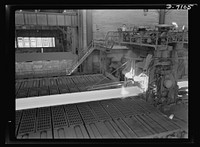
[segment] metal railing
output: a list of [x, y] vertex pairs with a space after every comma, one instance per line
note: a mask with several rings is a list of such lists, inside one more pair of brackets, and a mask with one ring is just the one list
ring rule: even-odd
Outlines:
[[119, 31], [109, 31], [107, 33], [104, 41], [99, 41], [99, 42], [92, 40], [88, 47], [86, 49], [82, 49], [78, 56], [78, 60], [77, 61], [70, 69], [67, 73], [69, 75], [81, 64], [94, 49], [96, 47], [100, 47], [100, 46], [108, 50], [111, 50], [115, 44], [121, 45], [124, 44], [131, 44], [136, 45], [153, 47], [156, 49], [157, 46], [160, 45], [165, 46], [167, 47], [169, 43], [187, 43], [188, 41], [188, 32], [177, 32], [171, 31], [162, 33], [157, 31], [148, 31], [137, 33], [139, 32], [129, 31], [123, 31], [125, 32]]
[[94, 44], [93, 40], [92, 40], [88, 47], [86, 48], [88, 49], [82, 49], [78, 56], [78, 59], [76, 63], [66, 72], [68, 74], [66, 75], [71, 75], [71, 73], [73, 73], [78, 66], [84, 61], [95, 48], [94, 49]]
[[166, 46], [170, 43], [176, 43], [174, 42], [181, 43], [188, 43], [188, 32], [179, 32], [171, 31], [162, 33], [157, 31], [147, 31], [139, 33], [138, 32], [130, 31], [118, 32], [120, 31], [109, 31], [106, 35], [104, 42], [99, 43], [100, 46], [102, 46], [107, 49], [112, 49], [115, 44], [121, 45], [122, 44], [133, 44], [143, 46], [155, 47], [155, 49], [157, 45], [162, 45]]

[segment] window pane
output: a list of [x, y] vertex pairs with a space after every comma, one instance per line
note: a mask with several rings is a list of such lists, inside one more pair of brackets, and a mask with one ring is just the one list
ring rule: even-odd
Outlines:
[[36, 47], [36, 38], [34, 37], [30, 37], [30, 47]]
[[15, 46], [16, 48], [18, 43], [18, 47], [20, 48], [24, 48], [24, 47], [28, 48], [33, 47], [55, 47], [55, 38], [53, 37], [29, 37], [31, 38], [27, 37], [17, 37], [17, 42], [15, 40]]
[[49, 46], [50, 48], [51, 46], [51, 38], [47, 38]]
[[36, 46], [38, 47], [42, 47], [42, 39], [40, 38], [36, 38]]
[[48, 38], [42, 38], [42, 46], [45, 47], [49, 47], [49, 45]]
[[30, 47], [30, 41], [28, 37], [24, 37], [23, 41], [24, 45], [24, 47]]
[[21, 37], [16, 38], [18, 39], [18, 47], [21, 48], [23, 47], [23, 38]]
[[55, 47], [55, 39], [56, 38], [52, 37], [52, 41], [53, 45], [52, 43], [53, 47]]

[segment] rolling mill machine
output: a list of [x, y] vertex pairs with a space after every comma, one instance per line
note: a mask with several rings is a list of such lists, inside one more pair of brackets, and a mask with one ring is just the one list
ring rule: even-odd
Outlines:
[[[16, 99], [16, 136], [21, 139], [26, 138], [30, 139], [35, 138], [60, 138], [64, 139], [73, 138], [184, 138], [187, 134], [187, 123], [177, 118], [170, 119], [162, 114], [157, 108], [162, 108], [178, 101], [178, 87], [177, 82], [183, 75], [187, 75], [187, 71], [182, 67], [185, 62], [187, 51], [184, 47], [187, 46], [188, 41], [187, 36], [188, 32], [183, 31], [179, 32], [174, 30], [172, 25], [158, 25], [155, 30], [148, 31], [144, 29], [133, 31], [114, 31], [108, 32], [104, 41], [92, 41], [87, 50], [82, 53], [79, 59], [72, 68], [65, 71], [67, 75], [53, 78], [46, 80], [49, 84], [50, 95], [35, 96], [29, 97], [21, 97]], [[91, 75], [71, 75], [76, 69], [94, 49], [99, 49], [108, 54], [115, 45], [126, 46], [130, 48], [134, 46], [147, 47], [146, 57], [142, 58], [134, 55], [132, 51], [128, 52], [123, 62], [115, 71], [120, 69], [121, 75], [123, 80], [117, 80], [113, 77], [112, 73], [105, 72], [105, 75], [101, 74]], [[43, 83], [45, 80], [41, 79], [39, 83]], [[38, 88], [39, 93], [43, 88]], [[56, 93], [56, 87], [58, 92]]]

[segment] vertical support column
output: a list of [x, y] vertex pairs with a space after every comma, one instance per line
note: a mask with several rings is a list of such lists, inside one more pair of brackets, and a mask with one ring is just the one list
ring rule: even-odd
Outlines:
[[78, 10], [78, 42], [79, 40], [78, 49], [78, 56], [83, 48], [83, 29], [82, 20], [83, 22], [82, 10]]
[[99, 61], [100, 59], [100, 73], [102, 73], [102, 61], [103, 63], [102, 56], [102, 51], [100, 49], [99, 59], [100, 57]]
[[87, 46], [87, 30], [86, 26], [87, 28], [86, 23], [86, 10], [82, 10], [83, 14], [83, 18], [82, 22], [83, 30], [82, 29], [83, 33], [83, 48], [85, 49]]
[[166, 14], [165, 9], [160, 9], [159, 14], [159, 24], [164, 24], [165, 22], [165, 12]]
[[17, 35], [16, 26], [15, 29], [15, 38], [17, 50], [18, 50], [18, 44]]
[[87, 10], [86, 13], [86, 24], [87, 38], [87, 46], [89, 46], [93, 39], [93, 29], [92, 14], [92, 10]]
[[77, 32], [77, 28], [75, 27], [73, 28], [72, 29], [72, 53], [75, 54], [76, 54], [76, 50], [78, 47], [78, 43], [77, 39], [78, 41]]

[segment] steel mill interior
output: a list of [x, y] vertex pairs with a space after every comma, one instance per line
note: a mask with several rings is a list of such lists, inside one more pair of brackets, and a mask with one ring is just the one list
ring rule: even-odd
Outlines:
[[138, 138], [188, 138], [188, 10], [165, 9], [92, 9], [20, 9], [15, 12], [15, 135], [16, 139], [92, 139], [97, 138], [116, 139], [129, 138], [133, 139]]

